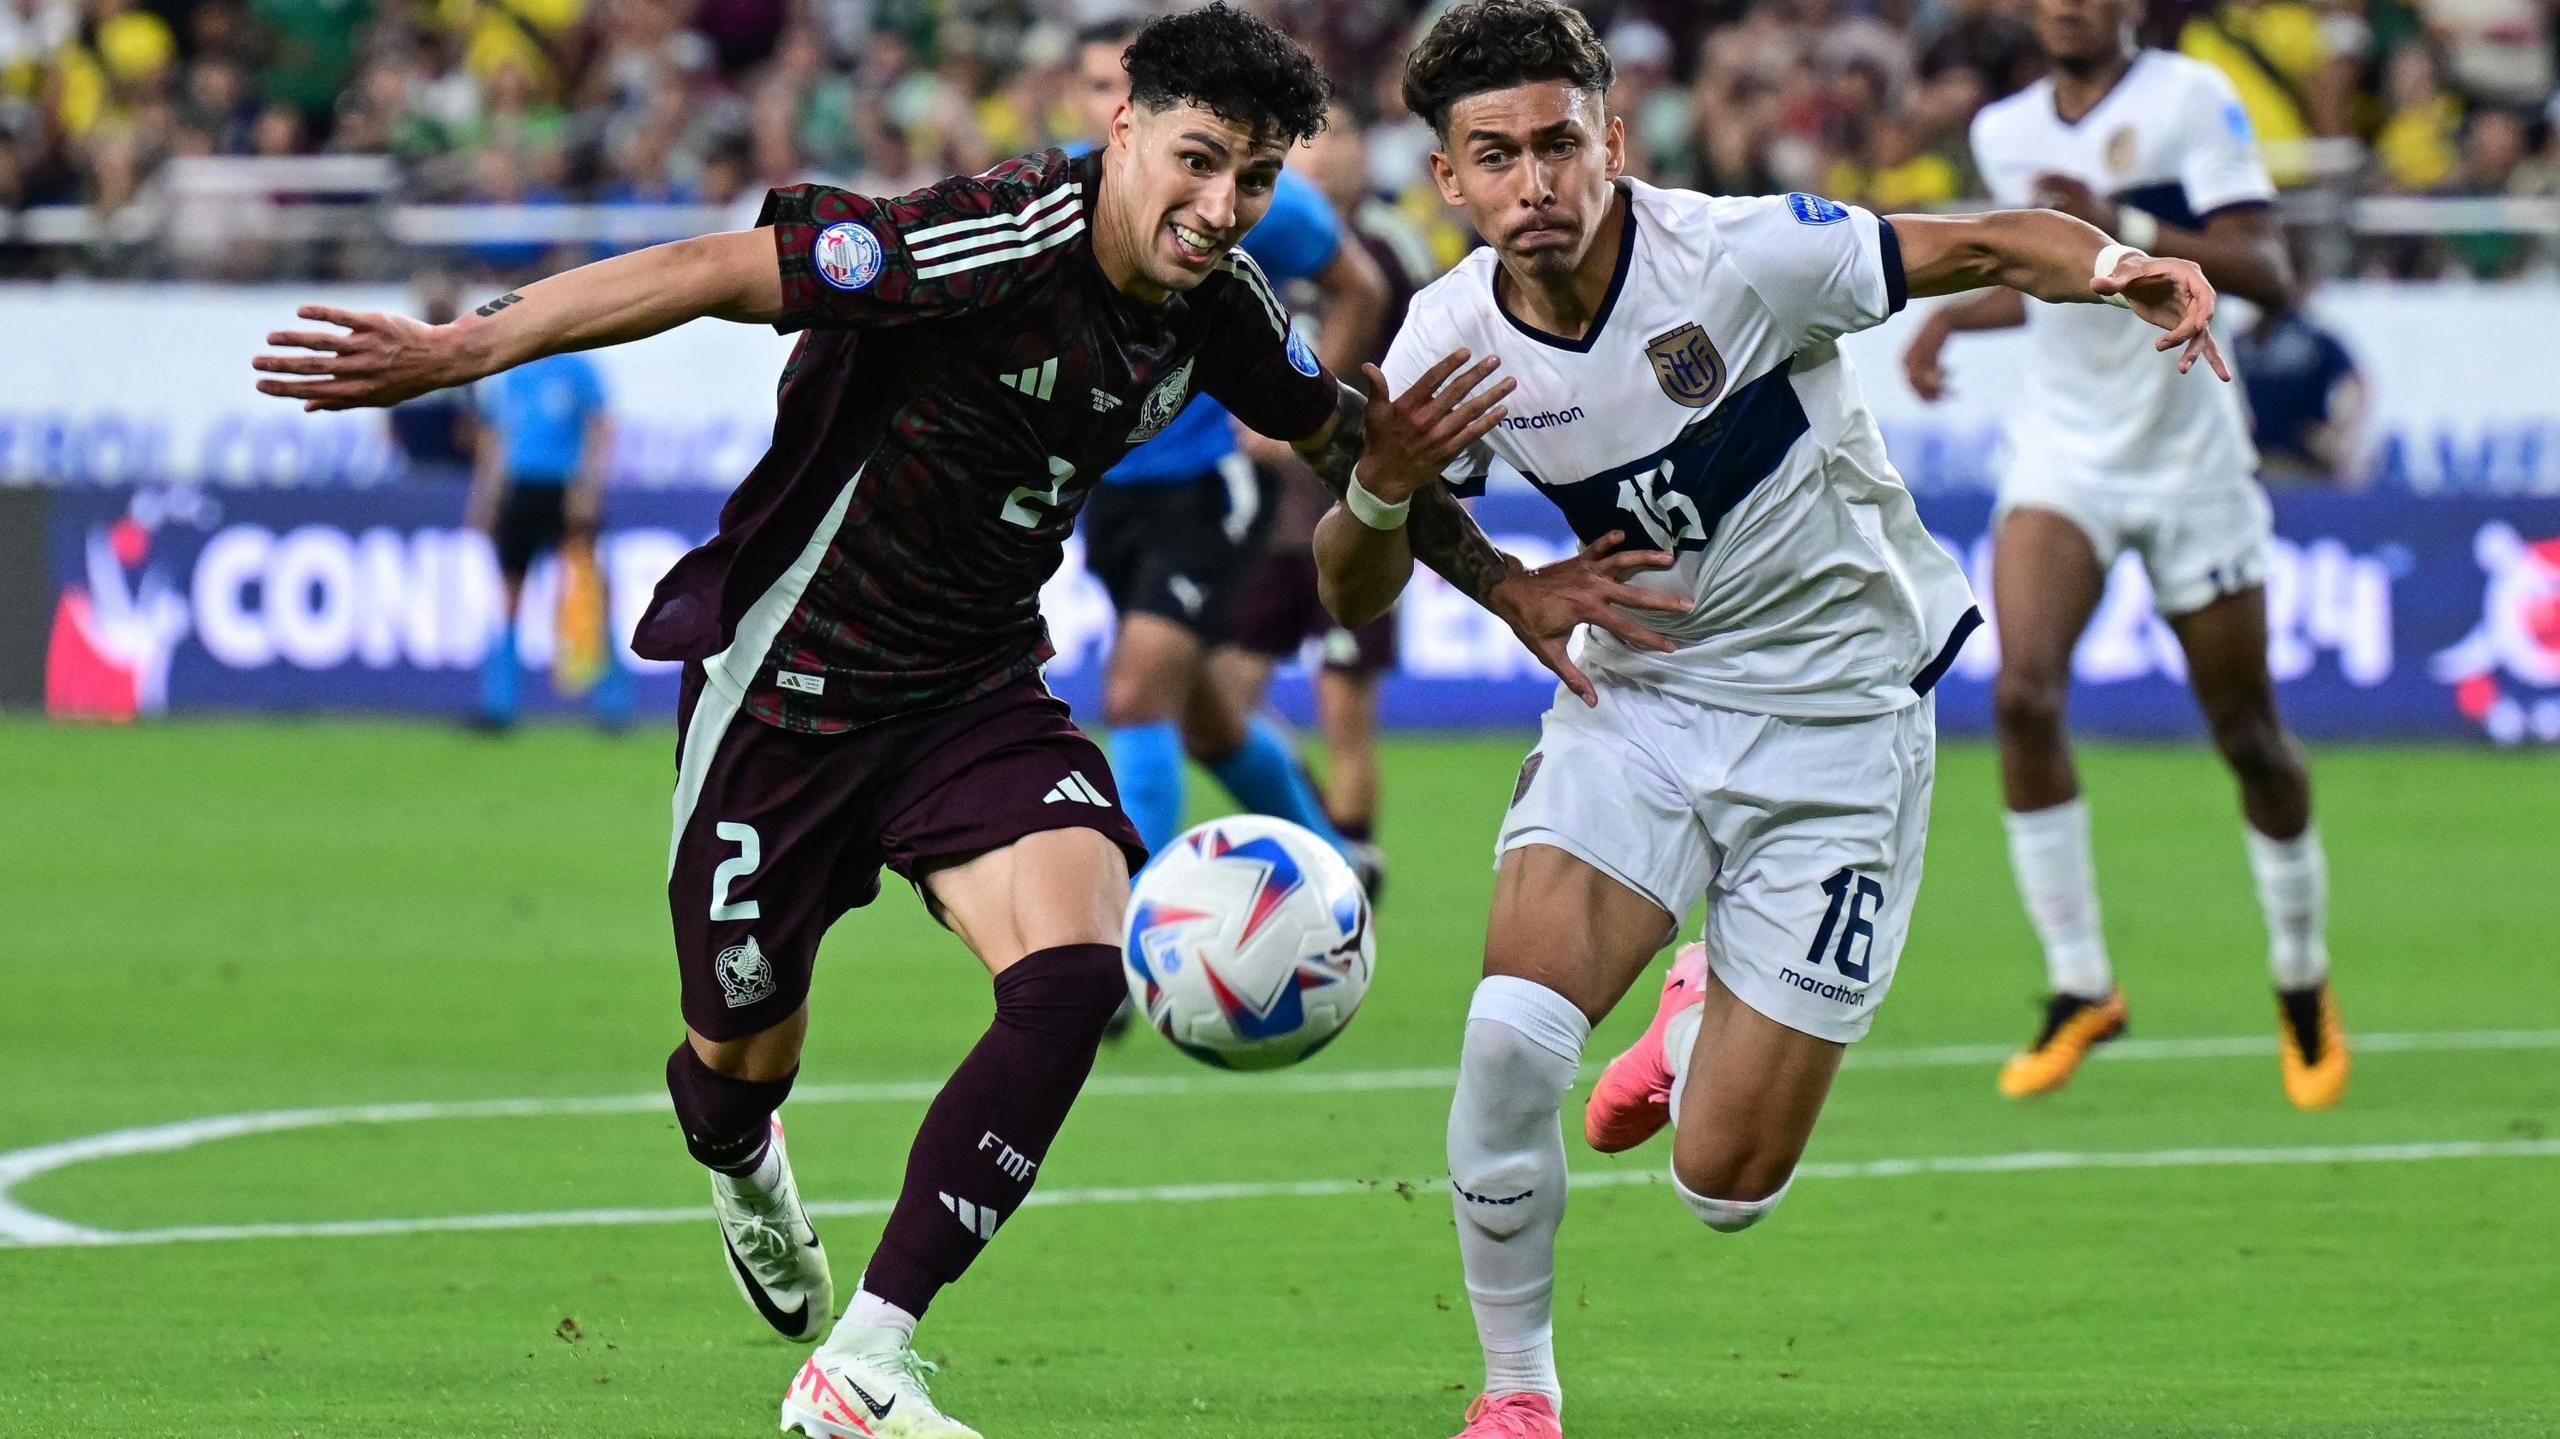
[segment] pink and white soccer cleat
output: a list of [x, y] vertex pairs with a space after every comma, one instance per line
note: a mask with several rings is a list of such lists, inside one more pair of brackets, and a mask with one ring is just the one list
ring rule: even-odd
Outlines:
[[1663, 987], [1656, 1015], [1639, 1041], [1607, 1064], [1585, 1107], [1585, 1138], [1592, 1148], [1605, 1153], [1621, 1152], [1643, 1143], [1671, 1121], [1669, 1106], [1673, 1076], [1663, 1054], [1663, 1034], [1673, 1016], [1704, 1001], [1708, 963], [1704, 944], [1692, 943], [1679, 950]]
[[1551, 1401], [1543, 1394], [1518, 1392], [1478, 1395], [1466, 1412], [1466, 1426], [1454, 1439], [1562, 1439], [1561, 1421]]

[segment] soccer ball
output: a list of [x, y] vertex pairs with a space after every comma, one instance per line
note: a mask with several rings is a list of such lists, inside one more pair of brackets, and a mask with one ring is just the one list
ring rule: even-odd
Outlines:
[[1353, 870], [1329, 845], [1299, 825], [1266, 816], [1238, 816], [1195, 826], [1155, 856], [1138, 875], [1127, 912], [1123, 971], [1134, 1003], [1150, 1025], [1188, 1055], [1219, 1068], [1254, 1070], [1282, 1067], [1307, 1058], [1328, 1044], [1353, 1017], [1371, 980], [1374, 950], [1369, 901]]

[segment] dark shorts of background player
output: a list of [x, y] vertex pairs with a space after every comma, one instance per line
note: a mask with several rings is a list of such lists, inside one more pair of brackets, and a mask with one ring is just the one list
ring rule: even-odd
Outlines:
[[[686, 666], [678, 738], [680, 789], [690, 743], [710, 747], [690, 810], [679, 819], [668, 886], [687, 1025], [715, 1041], [751, 1036], [790, 1016], [805, 1000], [820, 939], [837, 917], [878, 897], [883, 867], [918, 885], [933, 870], [1041, 831], [1092, 828], [1121, 847], [1134, 874], [1148, 853], [1123, 808], [1104, 756], [1034, 674], [976, 700], [826, 736], [786, 731], [721, 705], [697, 712], [707, 683], [698, 664]], [[729, 715], [717, 734], [692, 732]]]
[[1188, 629], [1208, 645], [1225, 641], [1237, 596], [1261, 552], [1271, 519], [1270, 488], [1264, 477], [1240, 460], [1183, 482], [1101, 484], [1087, 497], [1084, 513], [1087, 569], [1103, 584], [1119, 614], [1152, 614]]
[[574, 534], [591, 539], [581, 527], [574, 531], [567, 518], [567, 488], [566, 484], [510, 482], [498, 513], [493, 540], [500, 572], [510, 580], [521, 581], [541, 554], [555, 552]]
[[1373, 677], [1393, 671], [1397, 660], [1396, 613], [1392, 610], [1353, 630], [1340, 626], [1320, 602], [1317, 565], [1312, 549], [1282, 549], [1266, 554], [1243, 589], [1232, 616], [1230, 641], [1240, 649], [1278, 661], [1296, 658], [1309, 638], [1321, 640], [1322, 668], [1355, 677]]

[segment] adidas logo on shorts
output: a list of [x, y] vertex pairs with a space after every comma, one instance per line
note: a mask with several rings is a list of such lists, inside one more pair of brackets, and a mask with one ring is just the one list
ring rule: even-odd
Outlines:
[[1108, 809], [1113, 807], [1108, 799], [1079, 771], [1072, 771], [1069, 776], [1053, 787], [1044, 798], [1045, 804], [1068, 803], [1080, 803]]

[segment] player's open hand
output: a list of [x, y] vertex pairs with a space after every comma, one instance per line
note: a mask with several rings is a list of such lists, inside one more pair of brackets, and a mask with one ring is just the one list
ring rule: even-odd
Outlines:
[[2216, 292], [2199, 267], [2189, 260], [2134, 254], [2120, 261], [2112, 274], [2091, 279], [2091, 288], [2100, 295], [2121, 295], [2138, 316], [2168, 332], [2154, 344], [2158, 352], [2185, 345], [2177, 367], [2185, 375], [2201, 358], [2221, 380], [2230, 381], [2231, 373], [2208, 326], [2216, 307]]
[[446, 341], [450, 329], [407, 317], [310, 305], [297, 309], [299, 318], [339, 327], [331, 330], [280, 330], [267, 335], [267, 344], [313, 353], [264, 353], [253, 358], [253, 368], [270, 374], [309, 377], [298, 379], [261, 379], [256, 387], [261, 393], [301, 401], [306, 411], [390, 406], [457, 381]]
[[1933, 313], [1931, 318], [1923, 323], [1902, 357], [1906, 380], [1915, 395], [1925, 403], [1934, 404], [1951, 392], [1942, 357], [1949, 333]]
[[1567, 644], [1578, 625], [1588, 623], [1605, 630], [1632, 647], [1658, 652], [1672, 652], [1674, 643], [1625, 611], [1684, 614], [1691, 608], [1690, 600], [1628, 583], [1633, 576], [1670, 567], [1676, 557], [1659, 550], [1618, 551], [1625, 534], [1614, 531], [1585, 546], [1571, 557], [1532, 569], [1519, 569], [1495, 585], [1487, 596], [1487, 606], [1507, 623], [1524, 645], [1586, 705], [1597, 705], [1596, 689], [1568, 654]]
[[1385, 374], [1374, 364], [1362, 365], [1372, 394], [1364, 418], [1364, 445], [1358, 473], [1360, 485], [1387, 505], [1402, 502], [1440, 478], [1449, 462], [1486, 435], [1506, 416], [1501, 404], [1517, 383], [1507, 378], [1489, 386], [1485, 383], [1499, 366], [1499, 356], [1489, 355], [1469, 365], [1469, 352], [1462, 347], [1436, 362], [1400, 395], [1391, 396]]

